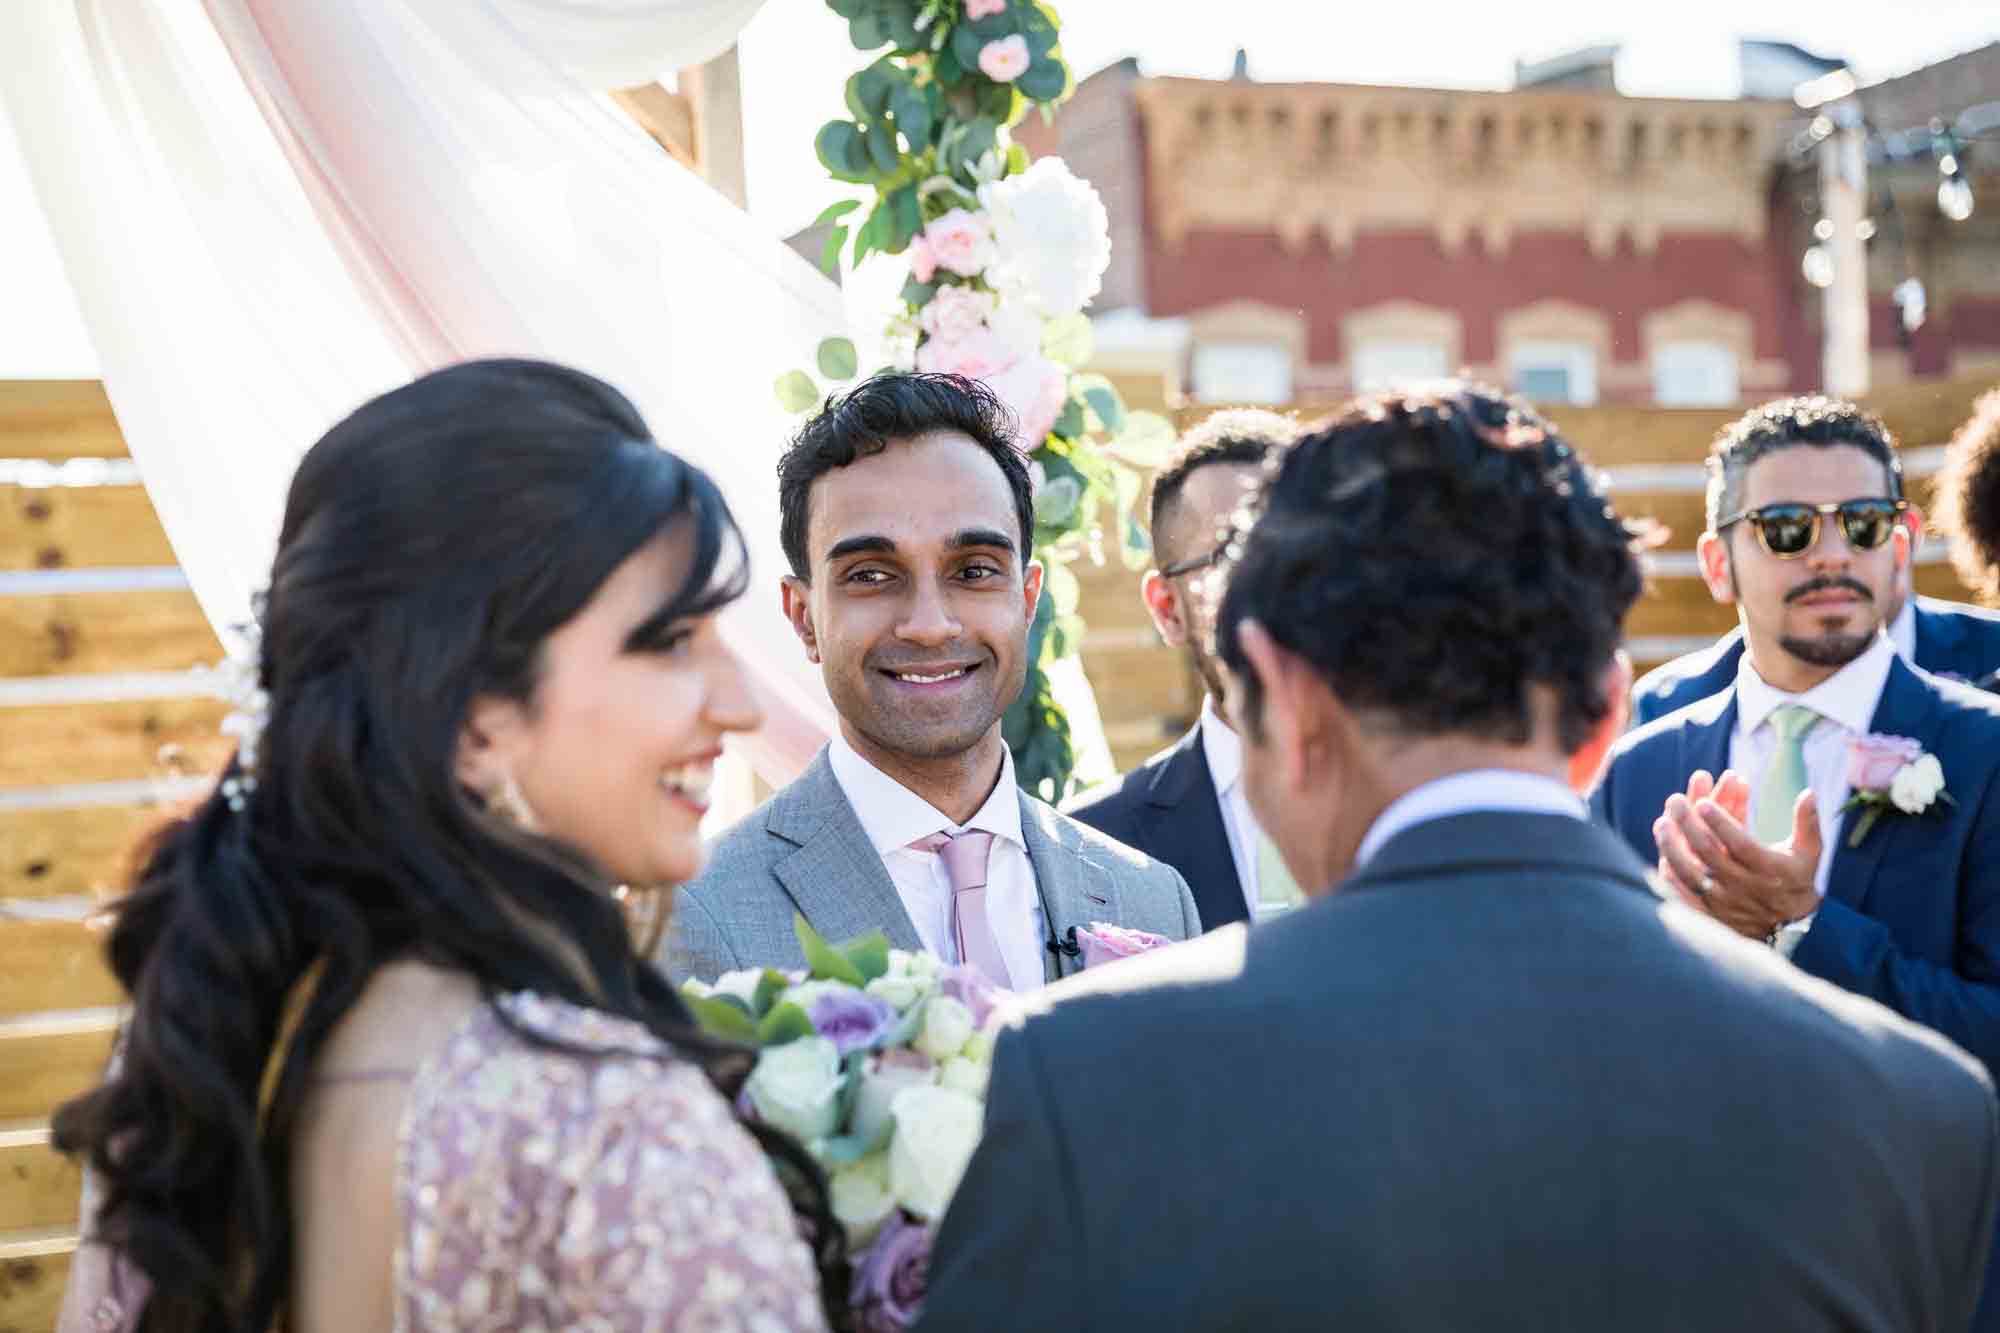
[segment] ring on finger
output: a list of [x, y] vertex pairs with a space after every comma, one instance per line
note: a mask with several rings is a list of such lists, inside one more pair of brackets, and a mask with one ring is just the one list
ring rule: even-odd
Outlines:
[[1697, 896], [1704, 901], [1708, 900], [1718, 887], [1716, 882], [1712, 876], [1704, 875], [1694, 884], [1694, 890]]

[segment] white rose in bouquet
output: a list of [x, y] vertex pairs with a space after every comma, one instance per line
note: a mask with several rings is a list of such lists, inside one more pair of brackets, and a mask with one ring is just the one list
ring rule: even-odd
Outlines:
[[941, 1067], [938, 1082], [940, 1087], [965, 1093], [984, 1100], [990, 1076], [990, 1065], [977, 1062], [961, 1054], [946, 1060]]
[[890, 1185], [888, 1158], [886, 1152], [878, 1152], [834, 1171], [829, 1180], [830, 1209], [846, 1231], [850, 1248], [858, 1250], [872, 1240], [898, 1204]]
[[828, 1038], [813, 1036], [762, 1049], [744, 1089], [759, 1118], [807, 1142], [831, 1134], [837, 1125], [842, 1074], [837, 1047]]
[[908, 1088], [935, 1084], [938, 1066], [927, 1057], [908, 1051], [886, 1051], [870, 1057], [861, 1074], [852, 1115], [852, 1134], [871, 1141], [890, 1120], [895, 1097]]
[[1060, 158], [1048, 157], [1035, 161], [1025, 172], [982, 186], [981, 197], [992, 223], [996, 254], [988, 279], [1003, 291], [1017, 292], [1048, 319], [1080, 310], [1099, 292], [1111, 253], [1107, 211], [1095, 188], [1074, 175]]
[[965, 1004], [947, 995], [932, 995], [925, 1007], [921, 1029], [913, 1043], [917, 1050], [940, 1062], [960, 1053], [975, 1030], [972, 1013]]
[[897, 1200], [920, 1219], [933, 1220], [943, 1215], [983, 1132], [983, 1103], [969, 1094], [940, 1087], [923, 1086], [906, 1089], [897, 1096], [892, 1107], [897, 1126], [889, 1148], [890, 1183]]
[[765, 969], [757, 968], [746, 968], [723, 973], [710, 983], [706, 993], [710, 995], [728, 995], [740, 1000], [747, 1006], [753, 1004], [756, 990], [761, 981]]
[[907, 1010], [925, 995], [930, 988], [929, 983], [910, 974], [897, 975], [892, 972], [876, 978], [868, 983], [865, 989], [866, 993], [889, 1004], [900, 1013]]
[[1042, 355], [1045, 320], [1019, 298], [997, 303], [986, 317], [986, 325], [1016, 361]]

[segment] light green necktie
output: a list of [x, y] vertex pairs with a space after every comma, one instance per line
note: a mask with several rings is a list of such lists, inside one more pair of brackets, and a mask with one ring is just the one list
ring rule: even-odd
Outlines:
[[1283, 912], [1303, 903], [1303, 894], [1285, 864], [1274, 842], [1259, 831], [1257, 838], [1258, 915], [1260, 919]]
[[1767, 846], [1787, 842], [1793, 829], [1794, 808], [1800, 794], [1810, 785], [1804, 755], [1804, 740], [1822, 716], [1803, 705], [1789, 704], [1775, 709], [1768, 719], [1777, 736], [1776, 749], [1760, 781], [1752, 821], [1752, 835]]

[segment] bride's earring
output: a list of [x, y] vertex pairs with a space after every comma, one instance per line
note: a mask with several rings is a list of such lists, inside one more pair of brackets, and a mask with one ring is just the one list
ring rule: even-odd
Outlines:
[[620, 885], [613, 890], [613, 896], [623, 911], [636, 956], [643, 960], [651, 959], [663, 936], [669, 917], [669, 890], [661, 886], [639, 887]]
[[538, 825], [533, 813], [511, 772], [508, 772], [501, 785], [486, 794], [486, 808], [492, 813], [508, 821], [526, 832], [536, 832]]

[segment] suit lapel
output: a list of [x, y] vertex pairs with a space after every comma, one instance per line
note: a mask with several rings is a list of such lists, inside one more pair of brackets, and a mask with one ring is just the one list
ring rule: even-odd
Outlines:
[[1718, 779], [1728, 766], [1730, 742], [1738, 713], [1736, 692], [1733, 683], [1727, 692], [1726, 702], [1712, 722], [1691, 727], [1684, 733], [1687, 749], [1680, 767], [1680, 780], [1683, 785], [1673, 790], [1685, 792], [1685, 782], [1699, 769]]
[[[1110, 876], [1089, 876], [1081, 847], [1072, 843], [1053, 809], [1025, 793], [1021, 794], [1021, 825], [1043, 912], [1048, 940], [1064, 941], [1072, 927], [1086, 927], [1093, 921], [1120, 919]], [[1065, 957], [1044, 950], [1044, 981], [1055, 981], [1065, 974]], [[1076, 972], [1080, 965], [1068, 959], [1067, 972]]]
[[1197, 725], [1178, 745], [1154, 775], [1145, 796], [1154, 832], [1150, 840], [1156, 859], [1181, 867], [1192, 891], [1204, 930], [1247, 917], [1248, 913], [1217, 792]]
[[833, 773], [824, 750], [803, 776], [773, 799], [767, 818], [768, 831], [798, 846], [796, 851], [773, 862], [772, 871], [800, 913], [828, 941], [839, 943], [880, 928], [894, 947], [915, 951], [923, 947], [878, 851], [873, 847]]
[[1947, 672], [1969, 679], [1983, 674], [1989, 667], [1961, 660], [1961, 640], [1965, 637], [1963, 623], [1955, 616], [1931, 612], [1919, 598], [1914, 609], [1913, 663], [1922, 669], [1934, 672]]
[[[1892, 812], [1882, 814], [1858, 847], [1848, 847], [1849, 832], [1863, 812], [1851, 809], [1840, 823], [1826, 890], [1828, 897], [1860, 910], [1896, 831], [1907, 820]], [[1904, 736], [1918, 741], [1927, 751], [1934, 748], [1937, 705], [1937, 696], [1912, 669], [1898, 658], [1893, 663], [1869, 728], [1873, 733]]]

